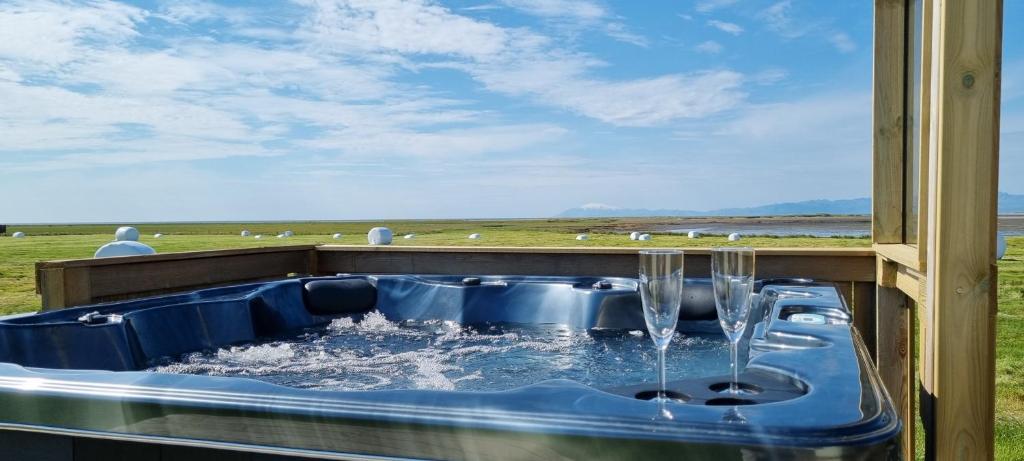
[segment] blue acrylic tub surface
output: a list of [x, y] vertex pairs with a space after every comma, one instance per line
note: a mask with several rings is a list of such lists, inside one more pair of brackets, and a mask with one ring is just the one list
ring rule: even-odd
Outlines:
[[[730, 400], [717, 391], [723, 377], [681, 380], [670, 385], [688, 401], [667, 405], [673, 419], [660, 418], [657, 404], [636, 397], [653, 388], [650, 383], [630, 382], [598, 389], [567, 380], [550, 380], [499, 392], [413, 390], [331, 391], [291, 388], [245, 378], [169, 374], [139, 371], [181, 355], [287, 336], [322, 327], [333, 319], [377, 310], [390, 320], [445, 320], [468, 324], [536, 325], [557, 324], [594, 332], [645, 329], [635, 280], [617, 278], [479, 277], [380, 275], [306, 278], [237, 286], [0, 319], [0, 427], [102, 437], [340, 458], [375, 456], [402, 458], [494, 459], [679, 457], [683, 456], [767, 459], [882, 459], [896, 457], [899, 421], [849, 322], [849, 311], [834, 286], [789, 280], [761, 281], [746, 339], [752, 355], [743, 378], [761, 392], [742, 400]], [[689, 279], [679, 327], [683, 331], [717, 331], [708, 280]]]

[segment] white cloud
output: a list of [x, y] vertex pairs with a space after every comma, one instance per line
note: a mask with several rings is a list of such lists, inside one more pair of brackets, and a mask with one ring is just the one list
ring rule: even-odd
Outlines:
[[584, 21], [595, 21], [606, 17], [609, 13], [605, 8], [594, 2], [583, 0], [501, 0], [504, 4], [531, 14], [538, 16], [557, 18], [571, 18]]
[[808, 34], [813, 31], [821, 30], [821, 24], [816, 20], [804, 20], [798, 21], [793, 19], [791, 11], [792, 5], [791, 0], [784, 0], [773, 4], [757, 13], [756, 17], [763, 22], [766, 28], [785, 38], [791, 39], [801, 37]]
[[465, 11], [491, 11], [501, 9], [502, 7], [496, 4], [488, 3], [483, 4], [464, 7], [460, 8], [460, 10]]
[[505, 5], [531, 15], [557, 22], [572, 29], [592, 29], [603, 33], [609, 37], [618, 41], [644, 47], [648, 46], [649, 42], [644, 36], [632, 32], [607, 9], [600, 4], [587, 0], [501, 0]]
[[454, 14], [445, 8], [423, 0], [377, 0], [325, 1], [303, 0], [311, 9], [311, 14], [299, 34], [311, 40], [319, 47], [343, 54], [386, 51], [404, 54], [425, 54], [448, 55], [483, 60], [504, 50], [509, 46], [510, 36], [504, 29], [489, 23]]
[[854, 51], [858, 48], [855, 43], [849, 35], [843, 32], [835, 32], [828, 37], [829, 41], [840, 51], [844, 53], [849, 53]]
[[240, 8], [230, 7], [205, 1], [193, 0], [177, 0], [164, 5], [156, 16], [167, 21], [178, 24], [195, 23], [213, 20], [223, 20], [236, 25], [250, 22], [253, 18], [248, 12]]
[[[870, 91], [836, 91], [813, 93], [798, 99], [764, 104], [744, 104], [725, 116], [683, 124], [677, 134], [681, 150], [686, 152], [686, 165], [699, 165], [714, 173], [707, 185], [738, 183], [757, 178], [758, 182], [785, 185], [771, 190], [759, 189], [759, 203], [807, 199], [807, 190], [814, 197], [840, 198], [862, 196], [870, 189], [871, 137], [864, 134], [870, 132], [871, 114]], [[723, 192], [715, 197], [734, 194], [738, 198], [749, 194], [750, 189]], [[708, 209], [716, 207], [704, 203], [674, 208]], [[764, 168], [765, 162], [771, 162], [771, 168]]]
[[697, 3], [695, 9], [699, 12], [706, 13], [721, 8], [730, 6], [736, 3], [739, 0], [702, 0]]
[[[621, 126], [646, 126], [664, 123], [681, 118], [698, 117], [729, 108], [744, 96], [738, 89], [743, 77], [733, 72], [720, 71], [688, 75], [676, 74], [620, 81], [601, 80], [588, 75], [591, 69], [604, 64], [587, 55], [559, 50], [548, 38], [526, 30], [501, 28], [455, 15], [441, 7], [421, 1], [401, 4], [402, 8], [396, 8], [392, 2], [367, 2], [329, 3], [326, 15], [322, 6], [317, 7], [317, 19], [308, 33], [319, 43], [344, 41], [353, 36], [360, 37], [359, 49], [370, 52], [373, 47], [387, 51], [406, 53], [428, 50], [437, 54], [447, 53], [461, 59], [428, 65], [465, 71], [490, 90], [506, 94], [531, 96], [540, 103], [562, 107], [582, 115]], [[452, 50], [442, 47], [431, 48], [430, 43], [416, 38], [423, 33], [438, 37], [459, 36], [459, 47], [471, 47], [464, 50]], [[383, 32], [389, 30], [404, 31], [393, 40], [365, 40], [366, 36], [393, 35]], [[488, 30], [481, 38], [466, 40], [479, 30]], [[352, 28], [371, 31], [353, 35]], [[409, 27], [395, 24], [413, 23]]]
[[650, 44], [647, 38], [641, 35], [630, 32], [626, 26], [621, 23], [615, 22], [609, 22], [604, 27], [605, 34], [618, 41], [631, 44], [637, 46], [646, 47]]
[[695, 50], [702, 53], [711, 54], [717, 54], [723, 50], [723, 46], [719, 43], [713, 40], [709, 40], [698, 44], [695, 46]]
[[[715, 134], [730, 136], [741, 136], [748, 139], [759, 140], [777, 139], [798, 142], [804, 139], [826, 140], [834, 136], [838, 139], [843, 139], [838, 133], [852, 134], [862, 127], [858, 126], [870, 120], [870, 93], [855, 92], [853, 93], [832, 93], [818, 94], [794, 101], [750, 106], [743, 109], [739, 117], [723, 125]], [[861, 136], [865, 141], [870, 138]], [[818, 152], [808, 152], [813, 155]]]
[[339, 149], [349, 154], [362, 155], [397, 154], [433, 157], [462, 157], [489, 153], [512, 152], [556, 140], [566, 134], [566, 130], [552, 125], [531, 124], [527, 125], [511, 125], [431, 131], [427, 132], [410, 130], [375, 130], [371, 128], [331, 131], [320, 139], [299, 143], [304, 146], [317, 149]]
[[793, 27], [793, 22], [790, 16], [789, 11], [791, 4], [791, 0], [784, 0], [775, 3], [759, 12], [757, 17], [764, 22], [769, 29], [786, 36], [792, 36], [790, 34], [794, 34], [803, 35], [801, 29]]
[[[0, 170], [47, 172], [86, 169], [109, 169], [224, 158], [316, 155], [389, 159], [389, 165], [412, 158], [452, 159], [550, 149], [573, 134], [556, 123], [506, 120], [500, 111], [480, 109], [477, 101], [453, 97], [426, 85], [403, 82], [399, 75], [438, 68], [461, 72], [488, 91], [573, 113], [617, 126], [658, 126], [729, 110], [744, 100], [742, 74], [722, 70], [615, 79], [597, 77], [597, 70], [609, 64], [531, 29], [506, 27], [460, 15], [429, 0], [302, 1], [301, 16], [275, 23], [250, 16], [252, 11], [201, 2], [172, 3], [154, 12], [105, 1], [76, 4], [44, 1], [0, 3]], [[606, 10], [575, 5], [570, 17], [597, 18], [601, 32], [638, 45], [647, 44], [643, 37], [632, 34]], [[226, 34], [255, 31], [258, 41], [216, 39], [188, 31], [221, 21], [238, 26]], [[569, 5], [556, 2], [524, 2], [535, 7]]]
[[753, 83], [761, 85], [770, 85], [783, 80], [788, 76], [788, 72], [786, 70], [778, 68], [769, 68], [751, 75], [747, 80]]
[[857, 43], [846, 33], [829, 26], [830, 21], [819, 18], [802, 18], [798, 20], [794, 18], [791, 10], [793, 6], [791, 0], [784, 0], [773, 4], [757, 13], [756, 17], [764, 24], [767, 29], [776, 33], [785, 39], [793, 39], [806, 36], [812, 36], [817, 39], [825, 40], [842, 53], [850, 53], [857, 50]]
[[713, 71], [685, 75], [677, 74], [651, 78], [622, 81], [611, 81], [588, 77], [584, 73], [589, 65], [570, 56], [563, 59], [552, 57], [539, 57], [533, 60], [502, 64], [498, 66], [479, 66], [471, 68], [470, 72], [489, 89], [502, 93], [533, 96], [538, 101], [562, 107], [582, 115], [620, 126], [653, 126], [679, 119], [700, 117], [731, 108], [744, 98], [741, 89], [742, 75], [729, 71]]
[[715, 20], [709, 20], [707, 23], [708, 25], [716, 28], [724, 32], [734, 35], [740, 35], [744, 30], [740, 25], [733, 23], [723, 21]]
[[146, 16], [143, 10], [114, 2], [100, 1], [79, 5], [15, 1], [0, 6], [0, 59], [14, 60], [35, 68], [44, 67], [50, 70], [79, 58], [89, 47], [120, 42], [138, 36], [134, 26]]

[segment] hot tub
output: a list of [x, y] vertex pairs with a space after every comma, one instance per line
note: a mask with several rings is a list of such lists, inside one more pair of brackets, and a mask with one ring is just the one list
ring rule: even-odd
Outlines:
[[[803, 280], [761, 280], [757, 286], [751, 322], [744, 339], [751, 356], [741, 379], [748, 392], [739, 398], [723, 393], [728, 366], [708, 280], [687, 279], [680, 319], [680, 347], [670, 363], [670, 389], [679, 400], [666, 406], [670, 419], [649, 399], [655, 375], [644, 367], [653, 362], [653, 345], [647, 338], [635, 279], [606, 278], [374, 275], [341, 275], [333, 277], [299, 278], [3, 318], [0, 325], [0, 417], [0, 439], [37, 450], [53, 459], [84, 459], [108, 449], [153, 450], [165, 459], [195, 459], [180, 447], [278, 455], [351, 459], [657, 459], [897, 459], [900, 423], [850, 323], [850, 311], [833, 285]], [[425, 352], [432, 357], [483, 357], [431, 372], [435, 380], [386, 379], [404, 369], [386, 358]], [[256, 354], [266, 369], [224, 366], [220, 361]], [[313, 343], [322, 356], [303, 354], [309, 366], [294, 373], [295, 349]], [[378, 370], [335, 361], [344, 353], [382, 365]], [[454, 331], [458, 341], [446, 349], [439, 338]], [[385, 327], [363, 329], [374, 321]], [[410, 350], [394, 349], [404, 340]]]

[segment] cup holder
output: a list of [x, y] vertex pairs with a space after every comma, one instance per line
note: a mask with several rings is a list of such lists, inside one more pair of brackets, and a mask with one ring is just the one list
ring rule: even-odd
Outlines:
[[722, 397], [710, 399], [705, 402], [705, 405], [712, 406], [729, 406], [752, 405], [757, 403], [756, 401], [742, 398], [730, 397]]
[[[739, 374], [739, 394], [733, 394], [728, 391], [732, 375], [722, 375], [693, 379], [671, 381], [667, 383], [667, 395], [673, 402], [694, 405], [723, 406], [756, 405], [786, 401], [800, 397], [807, 393], [807, 386], [799, 380], [781, 373], [752, 369]], [[657, 396], [657, 384], [648, 382], [614, 388], [606, 388], [602, 390], [628, 398], [642, 400], [651, 400]]]
[[[736, 384], [741, 395], [742, 394], [755, 395], [763, 392], [763, 388], [754, 384], [744, 382], [740, 382]], [[730, 392], [730, 382], [715, 382], [707, 387], [712, 391], [718, 393], [725, 393]]]
[[[690, 397], [682, 393], [669, 390], [665, 392], [666, 397], [673, 401], [682, 402], [686, 402], [690, 400]], [[635, 398], [642, 400], [651, 400], [658, 396], [659, 391], [655, 390], [645, 390], [635, 394]]]

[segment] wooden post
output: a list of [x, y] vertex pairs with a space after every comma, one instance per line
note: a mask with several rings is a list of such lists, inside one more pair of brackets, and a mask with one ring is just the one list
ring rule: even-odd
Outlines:
[[872, 242], [886, 244], [903, 243], [903, 168], [905, 141], [904, 135], [905, 67], [905, 19], [906, 9], [905, 0], [875, 0], [874, 17], [873, 118], [873, 183], [872, 206]]
[[929, 214], [928, 289], [927, 302], [931, 304], [933, 320], [933, 373], [930, 392], [935, 398], [935, 428], [934, 439], [937, 459], [980, 460], [994, 457], [994, 335], [997, 287], [995, 259], [996, 208], [998, 173], [999, 102], [1002, 13], [1002, 0], [943, 0], [935, 11], [937, 28], [933, 30], [933, 70], [931, 117], [930, 202], [933, 207]]
[[920, 147], [919, 172], [919, 195], [917, 228], [919, 233], [916, 246], [918, 251], [916, 269], [923, 273], [927, 273], [927, 234], [930, 210], [929, 191], [931, 178], [929, 169], [930, 153], [932, 148], [931, 137], [931, 115], [933, 58], [932, 54], [933, 40], [935, 1], [923, 0], [921, 11], [922, 18], [921, 37], [921, 82], [919, 82], [920, 100], [921, 106], [919, 112], [920, 129], [918, 141]]
[[877, 348], [878, 344], [881, 340], [878, 335], [881, 330], [876, 329], [876, 319], [877, 315], [876, 302], [876, 282], [853, 282], [853, 296], [854, 308], [853, 315], [854, 324], [861, 336], [868, 350], [873, 361], [877, 360]]
[[878, 286], [876, 292], [878, 309], [877, 316], [877, 369], [881, 379], [885, 386], [903, 423], [903, 430], [901, 436], [903, 459], [914, 460], [914, 449], [915, 419], [913, 391], [916, 387], [913, 363], [913, 331], [909, 306], [906, 296], [898, 288]]
[[315, 248], [308, 250], [307, 261], [307, 273], [310, 275], [316, 276], [320, 274], [319, 265], [318, 250]]

